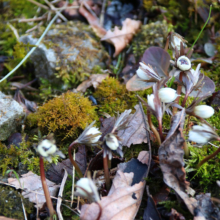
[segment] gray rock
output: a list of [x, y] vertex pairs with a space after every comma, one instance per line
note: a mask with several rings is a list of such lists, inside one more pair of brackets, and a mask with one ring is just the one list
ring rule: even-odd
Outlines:
[[[105, 64], [104, 62], [107, 57], [107, 54], [104, 50], [99, 42], [92, 36], [88, 30], [88, 25], [85, 32], [85, 24], [80, 24], [77, 28], [77, 23], [70, 22], [66, 24], [59, 24], [53, 25], [51, 31], [50, 29], [40, 45], [32, 54], [30, 58], [34, 65], [35, 69], [35, 77], [47, 79], [52, 83], [61, 83], [59, 77], [63, 78], [69, 74], [69, 78], [74, 80], [83, 81], [85, 76], [88, 77], [90, 73], [94, 66], [98, 65], [104, 68]], [[20, 38], [20, 41], [26, 44], [35, 45], [38, 39], [41, 34], [37, 35], [33, 33], [33, 35], [25, 35]]]
[[1, 92], [0, 93], [0, 107], [1, 105], [0, 112], [0, 141], [3, 141], [7, 139], [12, 133], [16, 131], [16, 127], [20, 120], [25, 116], [25, 112], [23, 111], [23, 107], [17, 102], [8, 96], [7, 96]]

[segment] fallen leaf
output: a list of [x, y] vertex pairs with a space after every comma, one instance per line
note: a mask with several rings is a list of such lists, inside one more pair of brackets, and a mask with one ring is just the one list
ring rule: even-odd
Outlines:
[[183, 200], [191, 213], [194, 214], [194, 210], [197, 206], [197, 200], [189, 197], [186, 192], [190, 190], [189, 184], [186, 180], [186, 173], [184, 167], [184, 163], [183, 158], [184, 154], [183, 145], [185, 141], [183, 137], [182, 130], [184, 125], [185, 117], [185, 108], [179, 112], [172, 118], [172, 122], [170, 130], [165, 140], [161, 145], [158, 152], [160, 163], [161, 169], [163, 173], [163, 178], [165, 183], [170, 187], [176, 191], [176, 192]]
[[114, 57], [116, 57], [129, 43], [132, 39], [135, 33], [137, 33], [137, 32], [141, 25], [141, 21], [133, 20], [129, 18], [126, 18], [125, 21], [121, 22], [123, 23], [121, 31], [117, 26], [115, 26], [114, 31], [108, 30], [105, 36], [103, 37], [102, 37], [101, 41], [106, 41], [114, 45], [115, 49]]
[[[62, 11], [62, 12], [66, 18], [67, 17], [69, 20], [79, 18], [79, 9], [77, 8], [67, 8]], [[67, 5], [67, 7], [68, 7], [77, 6], [75, 7], [79, 6], [79, 5], [78, 1], [73, 1], [72, 3]], [[66, 5], [66, 1], [61, 1], [59, 2], [58, 2], [57, 6], [61, 8], [65, 6]]]
[[101, 26], [99, 20], [96, 16], [92, 14], [83, 6], [82, 5], [79, 9], [79, 13], [85, 17], [95, 33], [96, 33], [98, 37], [102, 38], [106, 34], [106, 30]]
[[160, 214], [159, 213], [156, 207], [151, 195], [149, 195], [148, 198], [147, 202], [147, 206], [144, 211], [143, 219], [146, 220], [161, 220]]
[[91, 87], [92, 86], [96, 89], [101, 82], [109, 76], [109, 74], [93, 74], [88, 78], [90, 79], [86, 80], [79, 85], [76, 90], [79, 92], [85, 92], [87, 88]]
[[[27, 173], [22, 175], [22, 176], [19, 180], [15, 178], [10, 178], [8, 179], [8, 183], [12, 185], [18, 189], [19, 188], [22, 186], [23, 188], [23, 190], [22, 195], [25, 197], [23, 198], [28, 198], [30, 202], [35, 203], [36, 203], [36, 206], [34, 207], [42, 208], [43, 205], [46, 201], [42, 187], [41, 179], [40, 176], [36, 175], [30, 171]], [[56, 196], [59, 186], [52, 182], [48, 180], [46, 180], [50, 194], [50, 196]], [[38, 195], [41, 194], [43, 195]], [[20, 184], [19, 182], [20, 180]], [[21, 186], [20, 185], [21, 182]]]
[[142, 163], [148, 165], [149, 161], [149, 152], [147, 151], [141, 151], [139, 154], [137, 159]]
[[163, 202], [168, 200], [169, 199], [168, 196], [170, 192], [170, 188], [165, 184], [160, 188], [160, 191], [156, 194], [153, 196], [153, 199], [156, 205], [160, 202]]
[[2, 216], [0, 216], [0, 220], [18, 220], [16, 219], [9, 218]]
[[[119, 170], [118, 170], [114, 179], [108, 196], [102, 198], [100, 202], [102, 209], [102, 214], [99, 220], [118, 220], [124, 219], [129, 220], [134, 219], [139, 208], [141, 201], [145, 185], [145, 181], [140, 181], [144, 176], [147, 170], [147, 166], [142, 164], [136, 159], [133, 159], [127, 163], [121, 164], [119, 166]], [[81, 212], [80, 219], [85, 220], [96, 220], [98, 216], [99, 212], [99, 206], [95, 203], [87, 204], [82, 206]], [[145, 169], [142, 169], [142, 173], [139, 177], [135, 172], [127, 172], [133, 169], [139, 169], [136, 167], [145, 167]], [[134, 168], [134, 162], [137, 165]]]

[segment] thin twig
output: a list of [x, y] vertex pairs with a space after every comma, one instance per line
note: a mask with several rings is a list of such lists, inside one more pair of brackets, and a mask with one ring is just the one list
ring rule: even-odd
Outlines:
[[62, 198], [64, 188], [68, 175], [68, 174], [65, 168], [64, 169], [64, 175], [60, 186], [59, 195], [58, 193], [57, 207], [56, 209], [59, 220], [63, 220], [63, 217], [61, 213], [60, 206], [61, 208]]
[[0, 83], [6, 79], [16, 71], [29, 57], [35, 50], [39, 45], [46, 34], [50, 28], [51, 26], [57, 18], [59, 16], [56, 14], [53, 19], [52, 19], [42, 35], [39, 39], [36, 44], [28, 53], [18, 65], [4, 77], [2, 77], [4, 78], [0, 80]]
[[104, 22], [104, 16], [105, 10], [106, 0], [103, 0], [101, 12], [100, 19], [100, 24], [103, 28]]
[[27, 0], [30, 2], [38, 6], [47, 10], [48, 10], [50, 9], [46, 6], [40, 3], [33, 0]]
[[27, 19], [18, 19], [18, 21], [19, 23], [24, 22], [29, 22], [36, 21], [40, 21], [46, 19], [46, 14], [49, 12], [47, 12], [40, 17], [33, 18]]
[[[73, 165], [72, 179], [72, 186], [71, 201], [71, 208], [72, 206], [74, 197], [74, 193], [75, 181], [75, 168]], [[74, 162], [75, 160], [75, 148], [74, 151], [73, 156]]]
[[15, 27], [9, 23], [8, 24], [8, 25], [13, 32], [17, 40], [18, 42], [19, 40], [19, 35]]
[[35, 26], [34, 27], [27, 30], [26, 33], [29, 33], [38, 28], [42, 25], [43, 25], [43, 21], [42, 21]]

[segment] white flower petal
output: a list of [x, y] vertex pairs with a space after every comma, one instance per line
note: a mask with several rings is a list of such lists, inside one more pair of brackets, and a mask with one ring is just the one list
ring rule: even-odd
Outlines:
[[171, 88], [161, 88], [159, 91], [159, 97], [162, 102], [167, 103], [173, 102], [177, 97], [178, 96], [176, 92], [177, 91]]
[[77, 188], [76, 192], [79, 194], [80, 194], [80, 196], [85, 197], [89, 196], [88, 195], [86, 192], [81, 189], [82, 188], [86, 190], [88, 193], [92, 193], [92, 189], [90, 185], [91, 183], [89, 179], [87, 178], [81, 178], [76, 184], [76, 186], [82, 187], [81, 188]]
[[[95, 127], [91, 127], [86, 133], [86, 135], [94, 135], [100, 133], [99, 129]], [[92, 139], [91, 140], [92, 143], [94, 143], [98, 142], [99, 138], [100, 140], [101, 135], [99, 135], [97, 136]]]
[[139, 78], [143, 79], [144, 80], [148, 80], [151, 78], [144, 72], [145, 71], [140, 68], [138, 68], [138, 70], [136, 72]]
[[117, 138], [112, 134], [108, 134], [106, 140], [106, 145], [112, 150], [116, 150], [119, 146], [119, 142]]
[[199, 133], [195, 131], [191, 130], [190, 129], [189, 136], [189, 140], [195, 142], [199, 144], [204, 144], [208, 142], [209, 140], [208, 138], [203, 135], [202, 135]]
[[177, 61], [177, 66], [180, 70], [185, 71], [189, 70], [190, 68], [191, 70], [191, 62], [188, 57], [184, 56], [182, 56], [178, 58]]
[[200, 117], [205, 118], [205, 119], [210, 117], [214, 114], [214, 110], [211, 106], [205, 105], [198, 105], [200, 106], [196, 106], [194, 109], [195, 116], [196, 115]]
[[44, 140], [38, 145], [37, 150], [41, 156], [46, 157], [50, 156], [48, 155], [53, 155], [57, 150], [57, 148], [55, 144], [54, 144], [50, 141], [46, 139], [47, 140]]
[[154, 99], [154, 94], [149, 95], [147, 96], [148, 104], [153, 110], [155, 110]]

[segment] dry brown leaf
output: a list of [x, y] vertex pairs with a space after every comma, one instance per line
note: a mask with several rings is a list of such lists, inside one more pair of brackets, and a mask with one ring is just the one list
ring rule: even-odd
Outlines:
[[189, 184], [186, 180], [186, 173], [184, 167], [184, 163], [183, 158], [184, 154], [183, 145], [185, 141], [183, 137], [182, 130], [184, 125], [185, 115], [185, 108], [183, 110], [177, 113], [172, 119], [172, 123], [171, 128], [165, 140], [161, 145], [158, 152], [159, 156], [161, 169], [163, 173], [163, 177], [164, 181], [169, 187], [173, 188], [176, 192], [183, 200], [191, 213], [194, 214], [194, 210], [198, 205], [196, 199], [189, 197], [186, 192], [190, 190]]
[[81, 8], [80, 6], [79, 13], [85, 17], [93, 29], [93, 30], [97, 35], [97, 36], [101, 38], [106, 35], [106, 30], [100, 25], [99, 20], [97, 17], [92, 14], [83, 6]]
[[[145, 185], [145, 182], [140, 182], [132, 186], [130, 186], [133, 180], [133, 173], [124, 173], [120, 170], [118, 170], [116, 176], [113, 181], [112, 187], [107, 197], [103, 197], [101, 201], [102, 210], [102, 214], [100, 220], [121, 220], [123, 219], [130, 220], [134, 219], [139, 208], [141, 201]], [[91, 204], [87, 204], [82, 206], [81, 214], [80, 219], [83, 220], [96, 220], [98, 216], [99, 212], [99, 208], [97, 204], [93, 203]]]
[[18, 220], [16, 219], [9, 218], [2, 216], [0, 216], [0, 220]]
[[105, 41], [106, 41], [114, 45], [115, 49], [114, 57], [116, 57], [128, 44], [132, 39], [135, 33], [137, 32], [141, 25], [141, 21], [133, 20], [129, 18], [125, 18], [127, 19], [121, 23], [123, 23], [121, 31], [117, 26], [114, 29], [114, 31], [108, 30], [105, 36], [100, 40]]
[[[41, 208], [42, 208], [43, 204], [46, 202], [43, 190], [40, 176], [36, 175], [30, 171], [29, 172], [21, 176], [23, 177], [19, 179], [19, 181], [15, 178], [9, 178], [8, 181], [9, 185], [10, 184], [15, 186], [13, 187], [20, 188], [22, 186], [24, 190], [21, 194], [25, 197], [23, 198], [28, 198], [30, 202], [36, 203], [36, 207]], [[51, 196], [55, 196], [58, 190], [59, 186], [52, 182], [48, 180], [46, 180], [49, 190]], [[43, 195], [39, 195], [39, 193], [41, 194]], [[20, 180], [20, 184], [19, 182]], [[20, 185], [21, 182], [21, 186]]]
[[139, 154], [137, 159], [142, 163], [148, 165], [149, 161], [149, 152], [147, 151], [141, 151]]
[[79, 92], [85, 92], [87, 88], [90, 88], [88, 87], [92, 86], [96, 89], [101, 82], [109, 76], [109, 74], [92, 74], [88, 80], [86, 80], [79, 85], [76, 90]]

